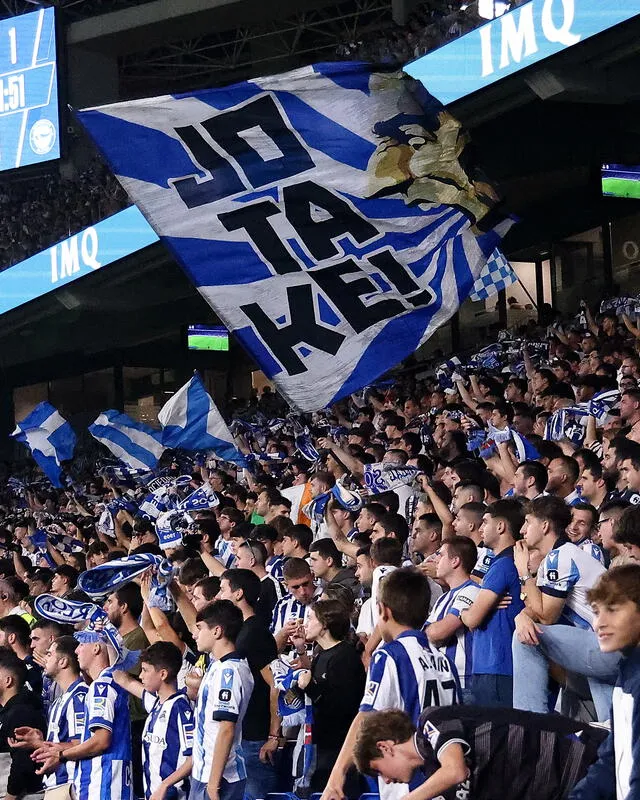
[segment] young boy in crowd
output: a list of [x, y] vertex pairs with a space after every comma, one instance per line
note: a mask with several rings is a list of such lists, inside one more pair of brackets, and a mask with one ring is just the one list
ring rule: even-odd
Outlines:
[[193, 752], [192, 783], [188, 800], [243, 800], [246, 783], [246, 769], [241, 747], [242, 725], [254, 683], [248, 663], [235, 652], [235, 643], [243, 623], [243, 613], [228, 600], [216, 600], [198, 613], [195, 635], [198, 651], [211, 654], [212, 660], [200, 686], [195, 711], [195, 731]]
[[626, 564], [612, 569], [601, 576], [588, 595], [595, 617], [594, 627], [601, 651], [605, 653], [621, 652], [623, 657], [619, 665], [619, 674], [613, 694], [611, 718], [611, 732], [600, 748], [597, 761], [570, 795], [570, 800], [634, 800], [640, 796], [640, 564]]
[[164, 800], [183, 800], [188, 796], [189, 788], [188, 778], [191, 772], [194, 723], [193, 713], [187, 695], [177, 690], [177, 677], [182, 667], [182, 653], [173, 643], [160, 641], [151, 645], [142, 652], [140, 658], [141, 669], [139, 681], [124, 671], [115, 671], [114, 676], [116, 682], [130, 693], [141, 700], [148, 714], [145, 723], [142, 739], [142, 756], [145, 800], [162, 793]]
[[[374, 653], [367, 676], [366, 688], [359, 711], [351, 726], [322, 796], [322, 800], [341, 800], [347, 772], [353, 762], [353, 749], [360, 726], [370, 712], [385, 709], [399, 709], [407, 712], [416, 723], [424, 706], [452, 705], [458, 701], [458, 683], [455, 671], [446, 657], [431, 645], [421, 629], [425, 623], [430, 602], [430, 591], [428, 579], [414, 568], [402, 568], [393, 571], [384, 578], [380, 585], [378, 629], [384, 642]], [[392, 793], [382, 784], [381, 797], [385, 800], [406, 795], [408, 786], [398, 785]]]

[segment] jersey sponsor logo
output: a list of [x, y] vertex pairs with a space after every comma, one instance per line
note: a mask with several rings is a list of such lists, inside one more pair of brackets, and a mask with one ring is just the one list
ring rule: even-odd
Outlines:
[[374, 701], [380, 686], [380, 683], [375, 681], [370, 680], [367, 683], [363, 699], [363, 703], [371, 703]]
[[557, 566], [558, 562], [558, 555], [559, 555], [557, 550], [553, 550], [548, 553], [547, 558], [547, 563], [551, 566]]
[[426, 721], [423, 730], [424, 735], [428, 738], [431, 747], [435, 749], [435, 747], [439, 733], [438, 729], [430, 721]]
[[551, 569], [547, 570], [547, 580], [554, 582], [558, 581], [559, 577], [559, 572], [555, 569]]
[[473, 599], [465, 595], [461, 594], [457, 596], [457, 598], [459, 602], [463, 603], [468, 606], [470, 606], [474, 603]]
[[222, 675], [221, 681], [223, 687], [229, 689], [233, 686], [234, 672], [232, 668], [227, 668], [223, 670]]
[[166, 747], [166, 740], [164, 737], [154, 734], [151, 732], [147, 732], [144, 737], [143, 741], [148, 744], [158, 744]]
[[218, 698], [221, 702], [225, 703], [229, 703], [231, 699], [232, 695], [231, 691], [228, 689], [221, 689], [219, 693]]
[[95, 694], [99, 697], [103, 696], [106, 697], [107, 691], [108, 688], [106, 684], [103, 684], [99, 683], [95, 685]]

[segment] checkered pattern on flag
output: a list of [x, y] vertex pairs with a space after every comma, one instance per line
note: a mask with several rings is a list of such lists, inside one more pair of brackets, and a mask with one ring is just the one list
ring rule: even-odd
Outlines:
[[484, 300], [504, 289], [517, 281], [517, 277], [509, 262], [501, 251], [497, 247], [492, 255], [488, 259], [480, 275], [475, 282], [470, 298], [473, 301], [477, 301]]

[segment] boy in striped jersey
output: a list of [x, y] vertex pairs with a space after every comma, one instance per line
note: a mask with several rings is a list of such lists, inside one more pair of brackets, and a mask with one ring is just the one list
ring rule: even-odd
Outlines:
[[[347, 772], [353, 763], [353, 749], [362, 722], [369, 712], [386, 709], [399, 709], [407, 712], [415, 725], [423, 708], [427, 706], [451, 705], [458, 701], [458, 683], [455, 670], [444, 655], [432, 646], [422, 631], [430, 604], [430, 591], [428, 579], [414, 568], [399, 568], [385, 577], [380, 585], [378, 628], [385, 642], [373, 654], [367, 677], [366, 687], [358, 715], [353, 721], [322, 796], [322, 800], [342, 800], [344, 793], [343, 789]], [[407, 784], [398, 784], [390, 790], [385, 784], [380, 784], [381, 800], [407, 795]]]
[[[73, 636], [63, 636], [51, 642], [45, 657], [44, 673], [57, 685], [60, 693], [50, 708], [46, 741], [61, 744], [77, 744], [81, 739], [85, 718], [85, 702], [88, 686], [81, 677], [76, 651], [77, 643]], [[40, 729], [25, 726], [16, 728], [14, 736], [10, 741], [12, 747], [23, 749], [36, 749], [44, 742]], [[45, 788], [48, 789], [73, 783], [76, 763], [68, 761], [57, 765], [56, 769], [45, 777]]]
[[193, 753], [192, 779], [189, 800], [242, 800], [246, 783], [246, 769], [241, 747], [242, 724], [253, 688], [254, 683], [248, 663], [235, 652], [235, 642], [243, 623], [242, 612], [228, 600], [216, 600], [198, 613], [195, 636], [198, 650], [212, 654], [212, 661], [200, 685], [195, 712], [195, 731]]
[[284, 567], [284, 575], [285, 583], [289, 593], [282, 598], [275, 606], [270, 630], [275, 638], [279, 653], [283, 652], [290, 644], [290, 636], [304, 622], [305, 616], [314, 596], [315, 588], [311, 571], [306, 560], [299, 558], [289, 558]]
[[120, 658], [104, 631], [84, 630], [76, 633], [75, 638], [78, 642], [76, 652], [80, 669], [93, 679], [85, 698], [85, 717], [80, 743], [59, 744], [44, 742], [33, 755], [34, 760], [43, 763], [43, 771], [49, 771], [68, 761], [76, 762], [74, 781], [78, 800], [132, 800], [130, 719], [127, 694], [114, 682], [112, 665]]
[[472, 699], [469, 689], [472, 673], [472, 634], [464, 625], [460, 619], [460, 612], [471, 606], [480, 590], [479, 586], [471, 579], [471, 573], [477, 561], [477, 550], [474, 542], [469, 538], [457, 536], [444, 541], [440, 549], [440, 556], [437, 566], [437, 577], [449, 586], [449, 591], [437, 599], [427, 621], [426, 633], [430, 642], [439, 648], [456, 668], [460, 681], [463, 701], [471, 703]]
[[190, 774], [194, 726], [192, 709], [185, 693], [178, 691], [177, 677], [182, 665], [182, 655], [176, 645], [169, 642], [158, 641], [142, 652], [140, 657], [141, 671], [139, 681], [120, 669], [114, 675], [116, 682], [127, 691], [140, 699], [148, 713], [142, 737], [142, 758], [145, 799], [162, 796], [166, 800], [183, 800], [188, 796], [189, 784], [187, 779]]

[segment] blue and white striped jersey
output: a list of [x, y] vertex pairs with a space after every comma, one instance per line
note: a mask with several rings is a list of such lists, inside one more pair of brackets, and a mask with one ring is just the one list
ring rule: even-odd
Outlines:
[[132, 800], [131, 763], [131, 742], [128, 694], [114, 682], [111, 668], [106, 668], [90, 686], [86, 695], [86, 714], [82, 737], [83, 742], [88, 740], [96, 729], [108, 729], [111, 733], [111, 743], [109, 749], [99, 756], [79, 761], [75, 776], [75, 782], [78, 800]]
[[206, 784], [209, 780], [213, 755], [221, 721], [230, 721], [235, 723], [234, 738], [226, 765], [223, 772], [223, 778], [231, 783], [246, 779], [246, 768], [241, 746], [242, 738], [242, 723], [254, 684], [253, 678], [247, 661], [233, 652], [217, 661], [213, 661], [206, 672], [199, 689], [195, 712], [195, 732], [193, 748], [193, 760], [192, 779]]
[[558, 622], [592, 630], [594, 617], [590, 604], [587, 599], [587, 592], [591, 589], [605, 569], [602, 563], [571, 542], [561, 539], [544, 559], [538, 570], [537, 584], [542, 593], [555, 597], [565, 598], [566, 602]]
[[227, 569], [231, 568], [235, 558], [231, 548], [232, 543], [230, 539], [224, 539], [221, 535], [216, 541], [214, 549], [215, 550], [214, 555], [224, 566]]
[[373, 654], [369, 668], [365, 692], [359, 710], [363, 712], [388, 709], [400, 709], [408, 713], [415, 725], [424, 707], [450, 705], [458, 703], [458, 677], [447, 657], [431, 644], [424, 633], [420, 631], [410, 630], [402, 633], [397, 639], [380, 646]]
[[480, 578], [484, 578], [494, 557], [493, 551], [489, 548], [481, 544], [477, 549], [477, 553], [478, 555], [476, 564], [471, 574], [476, 577]]
[[265, 565], [267, 572], [281, 584], [283, 581], [283, 569], [286, 558], [282, 555], [278, 556], [273, 555]]
[[285, 623], [291, 619], [304, 619], [309, 606], [305, 606], [294, 598], [291, 594], [287, 594], [280, 600], [279, 600], [274, 608], [270, 629], [271, 633], [275, 635], [281, 630]]
[[273, 575], [267, 572], [267, 574], [260, 581], [270, 581], [274, 584], [275, 593], [277, 601], [281, 600], [285, 596], [285, 591], [281, 582], [276, 579]]
[[[145, 796], [147, 800], [159, 786], [162, 781], [178, 769], [192, 753], [194, 729], [194, 717], [192, 707], [185, 693], [177, 692], [162, 703], [157, 696], [145, 691], [141, 700], [148, 714], [142, 737], [142, 759]], [[165, 794], [165, 800], [185, 800], [189, 792], [189, 781], [187, 779], [175, 785]]]
[[[437, 599], [427, 621], [427, 625], [442, 620], [449, 614], [459, 618], [460, 612], [471, 607], [481, 587], [471, 579], [459, 586], [450, 590]], [[437, 649], [444, 654], [455, 667], [459, 678], [461, 687], [465, 687], [472, 674], [472, 633], [463, 624], [451, 639]]]
[[[49, 711], [47, 735], [47, 741], [56, 742], [66, 742], [76, 739], [81, 739], [84, 727], [86, 707], [85, 703], [88, 686], [83, 680], [78, 679], [62, 694], [55, 700]], [[71, 761], [60, 764], [56, 771], [45, 777], [45, 785], [47, 789], [73, 782], [76, 769], [76, 762]]]
[[595, 543], [591, 539], [587, 538], [579, 542], [574, 542], [578, 547], [604, 565], [605, 561], [604, 554], [601, 548]]

